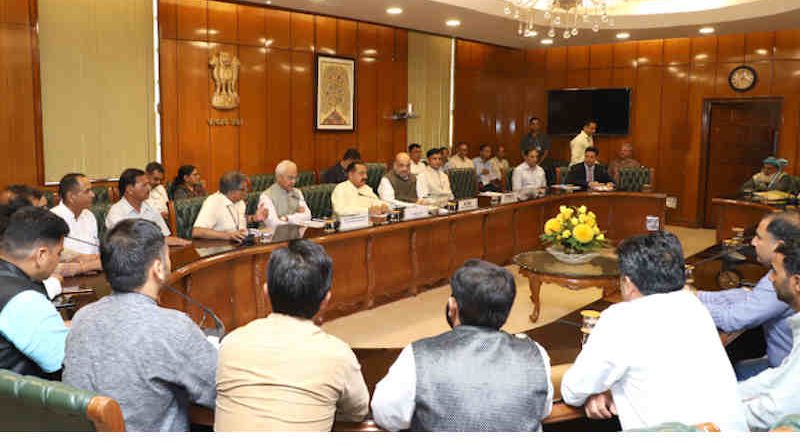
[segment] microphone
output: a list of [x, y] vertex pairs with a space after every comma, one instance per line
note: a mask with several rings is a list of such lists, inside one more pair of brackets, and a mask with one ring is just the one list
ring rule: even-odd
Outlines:
[[98, 244], [80, 239], [72, 236], [66, 235], [65, 238], [68, 239], [94, 247], [98, 248], [99, 250], [100, 246]]
[[[220, 341], [226, 334], [226, 330], [224, 324], [212, 310], [198, 301], [188, 295], [165, 283], [161, 284], [164, 288], [181, 297], [188, 302], [200, 308], [203, 312], [203, 316], [200, 321], [199, 324], [202, 330], [206, 336], [212, 336], [217, 337]], [[215, 327], [213, 328], [205, 328], [201, 327], [205, 324], [207, 314], [209, 316], [213, 319]]]

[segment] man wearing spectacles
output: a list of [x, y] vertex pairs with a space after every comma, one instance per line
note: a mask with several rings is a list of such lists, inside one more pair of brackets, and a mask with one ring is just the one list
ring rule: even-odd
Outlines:
[[[245, 214], [246, 208], [245, 198], [247, 191], [247, 175], [237, 171], [231, 171], [226, 173], [220, 178], [219, 191], [209, 196], [204, 202], [193, 226], [192, 237], [198, 238], [228, 240], [238, 242], [242, 241], [246, 237], [248, 219]], [[259, 222], [264, 221], [268, 216], [266, 207], [259, 206], [256, 214], [252, 216], [252, 221]]]
[[275, 170], [276, 182], [261, 194], [258, 206], [267, 209], [268, 217], [263, 221], [268, 228], [273, 228], [283, 224], [300, 224], [311, 219], [311, 213], [301, 191], [295, 187], [298, 176], [297, 164], [289, 160], [279, 162]]

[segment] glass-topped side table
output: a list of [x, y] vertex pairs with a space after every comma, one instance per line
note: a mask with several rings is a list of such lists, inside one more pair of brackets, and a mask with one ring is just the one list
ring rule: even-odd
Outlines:
[[601, 255], [593, 259], [589, 263], [574, 265], [560, 262], [544, 250], [529, 251], [518, 254], [512, 260], [519, 268], [520, 273], [528, 278], [531, 293], [530, 297], [534, 307], [529, 319], [534, 323], [538, 320], [540, 312], [540, 288], [543, 283], [553, 283], [572, 290], [578, 290], [591, 287], [598, 287], [602, 289], [603, 299], [614, 302], [620, 301], [619, 294], [619, 272], [617, 258], [612, 249], [604, 249]]

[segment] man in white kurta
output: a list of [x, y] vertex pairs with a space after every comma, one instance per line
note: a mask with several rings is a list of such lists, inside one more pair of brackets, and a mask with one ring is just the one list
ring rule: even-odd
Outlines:
[[408, 148], [408, 154], [411, 160], [410, 167], [410, 171], [413, 175], [418, 176], [428, 167], [422, 159], [423, 153], [422, 149], [420, 145], [416, 143], [411, 143]]
[[157, 162], [150, 162], [145, 169], [147, 176], [151, 186], [149, 197], [146, 202], [157, 211], [161, 213], [166, 219], [167, 211], [168, 213], [167, 203], [169, 199], [167, 192], [163, 184], [165, 175], [163, 166]]
[[585, 150], [589, 147], [595, 146], [594, 145], [593, 137], [597, 129], [597, 123], [593, 121], [587, 121], [584, 125], [581, 132], [570, 141], [570, 166], [584, 162]]
[[348, 180], [337, 185], [334, 190], [331, 197], [333, 212], [338, 215], [349, 215], [367, 213], [386, 213], [389, 209], [388, 205], [380, 199], [366, 182], [367, 178], [367, 167], [362, 161], [355, 161], [348, 166], [347, 170]]
[[588, 418], [609, 418], [618, 413], [622, 429], [653, 427], [668, 422], [678, 422], [689, 425], [712, 422], [723, 432], [747, 431], [744, 409], [738, 396], [736, 378], [711, 316], [694, 294], [685, 288], [684, 258], [680, 243], [674, 235], [663, 231], [625, 239], [617, 249], [620, 268], [622, 302], [611, 306], [603, 312], [572, 367], [564, 375], [561, 386], [563, 401], [574, 406], [584, 405]]
[[544, 171], [538, 164], [539, 151], [532, 147], [527, 149], [525, 156], [524, 162], [514, 169], [512, 177], [512, 191], [524, 194], [531, 194], [547, 187], [546, 176]]
[[422, 199], [433, 201], [440, 198], [449, 199], [455, 199], [451, 189], [448, 175], [443, 171], [441, 167], [443, 163], [441, 153], [441, 149], [434, 148], [427, 152], [428, 162], [428, 167], [417, 178], [417, 196]]

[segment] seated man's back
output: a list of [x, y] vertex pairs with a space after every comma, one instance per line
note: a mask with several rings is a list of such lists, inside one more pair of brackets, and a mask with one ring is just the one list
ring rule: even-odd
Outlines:
[[257, 319], [227, 336], [221, 346], [217, 382], [218, 394], [215, 418], [215, 431], [330, 431], [340, 399], [346, 403], [358, 391], [366, 391], [357, 359], [346, 343], [326, 333], [309, 320], [273, 313], [265, 319]]

